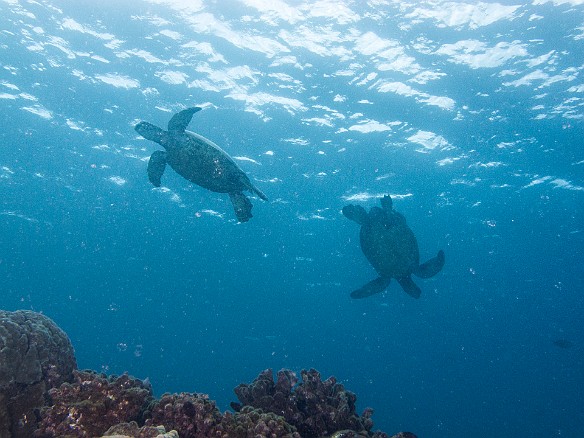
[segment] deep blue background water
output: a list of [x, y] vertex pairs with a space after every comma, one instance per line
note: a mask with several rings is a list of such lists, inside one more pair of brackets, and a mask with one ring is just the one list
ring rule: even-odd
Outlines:
[[[373, 406], [375, 427], [390, 433], [408, 429], [421, 437], [578, 436], [583, 428], [583, 267], [584, 231], [582, 35], [583, 6], [578, 1], [519, 5], [510, 11], [500, 4], [457, 5], [448, 15], [449, 3], [404, 5], [396, 2], [345, 2], [352, 15], [341, 15], [340, 4], [321, 9], [290, 1], [287, 14], [280, 3], [200, 2], [157, 1], [125, 3], [0, 1], [0, 108], [2, 145], [0, 159], [0, 308], [39, 310], [57, 322], [71, 337], [80, 367], [150, 379], [156, 392], [207, 392], [223, 410], [234, 400], [233, 387], [252, 380], [264, 368], [318, 369], [325, 378], [333, 374], [358, 396], [359, 410]], [[190, 185], [168, 168], [163, 179], [164, 191], [153, 189], [146, 178], [147, 157], [159, 147], [138, 137], [132, 125], [143, 119], [164, 127], [174, 112], [191, 105], [205, 105], [189, 128], [215, 141], [234, 157], [271, 202], [254, 199], [253, 220], [237, 225], [228, 198]], [[339, 213], [348, 202], [371, 207], [384, 192], [404, 196], [394, 200], [418, 238], [422, 261], [446, 251], [446, 268], [434, 278], [416, 281], [424, 292], [419, 300], [410, 299], [394, 281], [384, 294], [355, 302], [348, 293], [376, 276], [358, 247], [358, 227]], [[420, 131], [443, 137], [448, 143], [424, 148], [412, 138]], [[359, 52], [357, 39], [371, 31], [387, 42]], [[387, 47], [400, 48], [409, 58], [388, 69]], [[404, 94], [379, 91], [383, 83], [400, 83], [414, 90]], [[447, 52], [450, 45], [466, 41], [483, 42], [479, 48]], [[392, 130], [357, 132], [371, 119]], [[217, 57], [192, 49], [191, 41], [209, 44]], [[426, 83], [415, 75], [422, 71], [444, 74]], [[453, 104], [427, 105], [430, 96], [447, 97]], [[570, 349], [553, 345], [556, 339], [570, 340]], [[174, 84], [167, 72], [183, 73]]]

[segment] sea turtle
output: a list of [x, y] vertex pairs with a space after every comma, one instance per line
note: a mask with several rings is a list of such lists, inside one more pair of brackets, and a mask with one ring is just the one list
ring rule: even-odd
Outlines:
[[160, 187], [163, 173], [168, 163], [179, 175], [196, 184], [211, 191], [221, 193], [228, 193], [239, 222], [246, 222], [251, 218], [252, 203], [243, 193], [244, 189], [257, 194], [262, 200], [267, 201], [265, 194], [252, 184], [247, 176], [227, 153], [210, 140], [198, 134], [186, 130], [194, 114], [203, 108], [197, 107], [192, 107], [176, 113], [169, 122], [167, 131], [149, 123], [142, 121], [135, 126], [135, 130], [143, 137], [159, 144], [164, 147], [165, 151], [155, 151], [150, 158], [147, 171], [150, 182], [156, 187]]
[[419, 263], [419, 251], [417, 241], [413, 233], [406, 223], [405, 217], [393, 209], [392, 200], [388, 194], [381, 199], [382, 208], [374, 207], [367, 213], [363, 207], [356, 205], [347, 205], [341, 210], [345, 216], [361, 225], [360, 236], [361, 249], [368, 260], [380, 276], [350, 294], [352, 298], [364, 298], [383, 291], [388, 287], [392, 278], [396, 278], [404, 291], [414, 298], [420, 298], [421, 291], [411, 278], [411, 273], [421, 278], [428, 278], [437, 274], [443, 267], [445, 260], [444, 252], [440, 250], [437, 256], [421, 265]]

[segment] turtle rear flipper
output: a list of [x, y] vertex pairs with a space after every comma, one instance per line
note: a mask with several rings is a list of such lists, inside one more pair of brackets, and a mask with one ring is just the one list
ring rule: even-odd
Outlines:
[[391, 281], [391, 278], [379, 277], [371, 281], [359, 289], [352, 292], [350, 296], [354, 299], [358, 299], [365, 298], [384, 291], [389, 285]]
[[445, 256], [444, 251], [440, 250], [437, 255], [437, 256], [431, 259], [417, 267], [413, 269], [413, 273], [417, 276], [421, 278], [429, 278], [437, 274], [441, 270], [444, 265], [445, 261]]
[[246, 196], [241, 192], [230, 192], [229, 195], [231, 201], [236, 215], [239, 222], [247, 222], [252, 216], [251, 209], [252, 211], [252, 204]]
[[162, 145], [163, 141], [167, 134], [164, 130], [150, 123], [144, 121], [137, 124], [134, 129], [143, 137], [148, 140], [153, 141], [157, 143]]
[[360, 225], [364, 225], [368, 220], [368, 216], [366, 210], [361, 206], [351, 204], [343, 207], [342, 210], [343, 215], [349, 219], [356, 222]]
[[152, 184], [156, 187], [161, 187], [161, 178], [164, 172], [167, 162], [167, 158], [166, 160], [167, 153], [163, 151], [155, 151], [151, 156], [149, 161], [147, 170], [149, 179]]
[[397, 279], [400, 285], [405, 292], [409, 295], [416, 299], [420, 297], [421, 293], [421, 291], [419, 287], [414, 283], [410, 275], [409, 277], [405, 277]]
[[171, 119], [168, 124], [168, 132], [184, 132], [191, 120], [194, 114], [203, 108], [197, 107], [193, 107], [181, 111], [175, 114]]

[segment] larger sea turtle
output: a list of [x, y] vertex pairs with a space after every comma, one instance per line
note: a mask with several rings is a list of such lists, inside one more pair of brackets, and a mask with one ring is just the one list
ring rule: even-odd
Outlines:
[[388, 194], [381, 199], [382, 208], [372, 207], [368, 214], [363, 207], [356, 205], [347, 205], [341, 210], [345, 216], [361, 225], [360, 236], [361, 249], [368, 260], [380, 276], [350, 294], [352, 298], [364, 298], [383, 291], [388, 287], [392, 278], [396, 279], [406, 293], [415, 298], [420, 298], [421, 291], [411, 278], [411, 274], [424, 278], [428, 278], [437, 274], [443, 267], [445, 260], [444, 252], [440, 250], [437, 256], [420, 265], [419, 260], [419, 251], [417, 241], [413, 233], [406, 223], [405, 217], [393, 209], [392, 200]]
[[156, 151], [151, 155], [148, 165], [148, 176], [151, 183], [158, 188], [161, 184], [161, 178], [168, 163], [177, 173], [186, 179], [202, 187], [215, 192], [228, 194], [233, 205], [238, 221], [245, 222], [251, 218], [252, 203], [243, 193], [244, 189], [254, 193], [267, 202], [267, 197], [258, 188], [253, 185], [247, 176], [238, 166], [230, 156], [217, 145], [208, 139], [198, 134], [186, 130], [194, 114], [203, 108], [197, 107], [192, 107], [176, 113], [169, 122], [167, 131], [149, 123], [142, 121], [135, 126], [135, 130], [142, 136], [163, 146], [165, 151]]

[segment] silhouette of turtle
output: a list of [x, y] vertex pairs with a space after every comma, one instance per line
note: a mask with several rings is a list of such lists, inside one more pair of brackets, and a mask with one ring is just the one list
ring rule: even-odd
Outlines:
[[415, 298], [420, 298], [421, 291], [411, 278], [411, 273], [421, 278], [428, 278], [437, 274], [443, 267], [445, 260], [444, 252], [440, 250], [437, 256], [421, 265], [419, 263], [419, 251], [417, 241], [413, 233], [406, 223], [405, 217], [393, 209], [392, 198], [386, 194], [381, 200], [382, 208], [374, 207], [367, 213], [363, 207], [356, 205], [347, 205], [341, 210], [345, 216], [361, 225], [360, 236], [360, 246], [367, 259], [378, 273], [379, 277], [351, 293], [351, 298], [365, 298], [385, 290], [389, 285], [392, 277], [396, 279], [406, 293]]
[[143, 137], [164, 146], [165, 151], [156, 151], [151, 155], [148, 165], [148, 176], [151, 183], [158, 188], [161, 184], [161, 178], [168, 163], [179, 175], [196, 184], [211, 191], [228, 194], [239, 222], [246, 222], [251, 218], [252, 203], [242, 192], [246, 190], [255, 193], [264, 201], [268, 200], [264, 193], [254, 186], [246, 175], [226, 152], [213, 142], [198, 134], [185, 130], [194, 114], [203, 108], [197, 107], [192, 107], [179, 112], [173, 116], [169, 122], [167, 131], [144, 121], [137, 124], [134, 129]]

